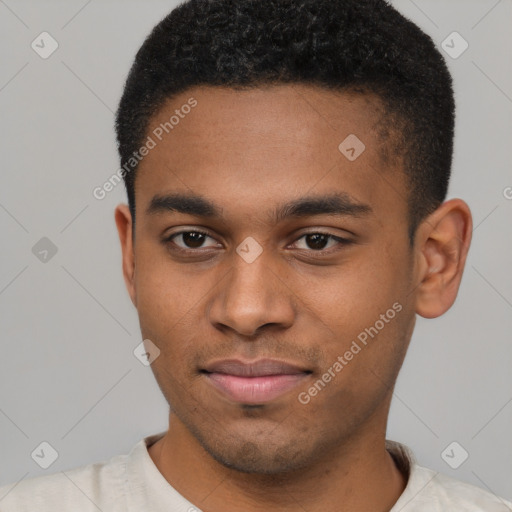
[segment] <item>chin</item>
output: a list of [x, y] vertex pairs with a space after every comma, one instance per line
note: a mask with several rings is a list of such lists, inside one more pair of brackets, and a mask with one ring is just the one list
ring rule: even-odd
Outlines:
[[276, 475], [294, 472], [310, 465], [313, 457], [304, 445], [304, 440], [288, 439], [280, 445], [274, 436], [271, 443], [265, 438], [258, 442], [253, 440], [249, 441], [236, 436], [231, 436], [220, 440], [210, 439], [206, 442], [199, 438], [202, 446], [212, 458], [227, 468], [235, 470], [242, 473], [268, 475]]

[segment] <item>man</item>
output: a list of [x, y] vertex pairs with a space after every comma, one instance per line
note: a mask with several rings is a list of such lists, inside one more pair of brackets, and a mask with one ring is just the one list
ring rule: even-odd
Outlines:
[[193, 0], [183, 3], [157, 25], [138, 52], [123, 93], [116, 119], [121, 165], [130, 204], [117, 206], [115, 217], [123, 253], [123, 272], [128, 291], [138, 313], [147, 356], [170, 409], [168, 431], [143, 438], [129, 453], [101, 463], [25, 481], [0, 493], [2, 512], [63, 510], [240, 511], [502, 511], [511, 510], [512, 503], [481, 489], [418, 466], [407, 446], [384, 439], [392, 392], [414, 329], [416, 315], [432, 319], [445, 313], [456, 299], [471, 238], [472, 222], [468, 205], [458, 198], [445, 201], [452, 159], [454, 105], [450, 74], [431, 39], [382, 0]]

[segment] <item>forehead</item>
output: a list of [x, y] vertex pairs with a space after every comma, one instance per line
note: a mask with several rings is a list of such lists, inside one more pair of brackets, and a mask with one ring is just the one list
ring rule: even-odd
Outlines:
[[[222, 87], [194, 87], [169, 100], [150, 121], [147, 134], [156, 144], [138, 165], [135, 196], [148, 204], [157, 193], [181, 191], [224, 200], [227, 205], [252, 206], [253, 214], [265, 200], [277, 204], [288, 198], [332, 192], [344, 193], [363, 203], [396, 203], [399, 198], [405, 207], [406, 199], [400, 172], [385, 164], [381, 157], [384, 142], [381, 136], [384, 111], [377, 97], [365, 94], [335, 92], [315, 87], [294, 84], [270, 86], [239, 90]], [[197, 102], [193, 108], [182, 108], [191, 103], [190, 98]]]

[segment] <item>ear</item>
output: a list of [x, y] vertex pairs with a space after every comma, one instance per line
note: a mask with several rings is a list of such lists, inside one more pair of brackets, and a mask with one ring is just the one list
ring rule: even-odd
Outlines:
[[135, 270], [135, 259], [132, 235], [132, 217], [127, 204], [119, 204], [115, 210], [115, 221], [116, 223], [122, 250], [122, 267], [125, 283], [133, 304], [136, 308]]
[[444, 203], [423, 221], [417, 230], [416, 243], [419, 259], [416, 295], [416, 313], [425, 318], [434, 318], [442, 315], [452, 306], [456, 298], [461, 280], [472, 235], [472, 217], [468, 205], [460, 199], [453, 199]]

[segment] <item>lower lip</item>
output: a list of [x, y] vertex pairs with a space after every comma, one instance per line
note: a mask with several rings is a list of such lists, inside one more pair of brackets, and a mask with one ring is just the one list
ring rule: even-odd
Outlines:
[[243, 377], [218, 373], [207, 373], [206, 376], [209, 382], [229, 398], [234, 401], [247, 404], [261, 404], [272, 400], [284, 394], [298, 385], [308, 374], [304, 373], [289, 375], [274, 375], [255, 377]]

